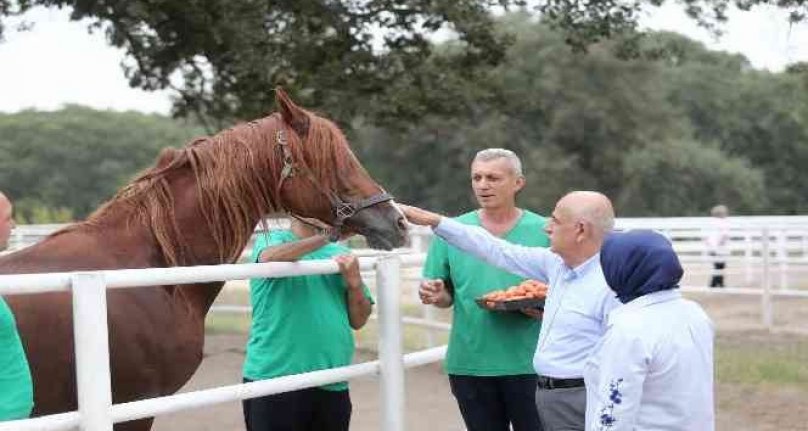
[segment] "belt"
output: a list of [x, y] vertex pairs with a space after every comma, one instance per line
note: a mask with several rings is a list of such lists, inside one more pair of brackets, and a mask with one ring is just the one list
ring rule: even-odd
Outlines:
[[543, 389], [547, 389], [551, 390], [553, 389], [570, 388], [585, 387], [584, 380], [583, 378], [577, 378], [559, 379], [540, 375], [538, 378], [538, 388]]

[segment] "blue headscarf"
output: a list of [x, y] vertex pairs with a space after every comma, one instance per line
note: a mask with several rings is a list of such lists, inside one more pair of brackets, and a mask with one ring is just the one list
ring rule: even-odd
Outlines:
[[617, 295], [621, 302], [627, 303], [639, 297], [650, 293], [677, 288], [683, 274], [683, 270], [676, 254], [667, 238], [660, 234], [649, 230], [631, 230], [633, 231], [611, 233], [605, 240], [600, 253], [600, 259], [604, 275], [608, 284]]

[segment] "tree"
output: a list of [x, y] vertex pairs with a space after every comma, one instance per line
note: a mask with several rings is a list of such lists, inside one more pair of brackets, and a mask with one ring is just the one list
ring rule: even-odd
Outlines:
[[60, 111], [52, 112], [25, 111], [15, 114], [0, 115], [0, 189], [12, 196], [24, 221], [61, 221], [70, 216], [82, 218], [111, 196], [140, 170], [151, 165], [159, 150], [168, 146], [181, 146], [192, 137], [201, 134], [201, 130], [160, 116], [130, 112], [120, 113], [94, 110], [77, 106], [69, 106]]
[[808, 102], [805, 97], [808, 81], [800, 71], [799, 64], [793, 65], [786, 73], [776, 74], [752, 69], [746, 60], [735, 55], [705, 50], [703, 45], [695, 43], [677, 35], [665, 34], [658, 41], [658, 46], [679, 47], [674, 49], [663, 48], [662, 51], [676, 53], [661, 60], [669, 67], [663, 68], [660, 81], [675, 109], [685, 115], [696, 141], [715, 143], [726, 157], [741, 157], [765, 176], [768, 211], [790, 214], [804, 213], [808, 208], [808, 198], [803, 191], [808, 187], [808, 178], [802, 173], [808, 161]]
[[[363, 109], [369, 99], [383, 97], [388, 84], [406, 76], [428, 57], [433, 47], [427, 38], [442, 28], [454, 31], [463, 46], [447, 65], [468, 72], [479, 65], [494, 64], [500, 60], [506, 40], [494, 34], [490, 7], [520, 3], [509, 0], [371, 0], [363, 1], [305, 0], [272, 0], [134, 1], [103, 0], [90, 2], [73, 0], [0, 0], [0, 14], [16, 13], [37, 6], [72, 8], [72, 19], [92, 19], [94, 28], [103, 28], [111, 44], [124, 49], [128, 55], [125, 72], [132, 86], [149, 90], [171, 88], [177, 92], [174, 107], [176, 115], [201, 114], [212, 129], [236, 119], [251, 119], [264, 115], [273, 105], [272, 89], [279, 84], [286, 87], [302, 105], [327, 111], [330, 116], [346, 122]], [[416, 109], [417, 101], [402, 108]], [[430, 87], [431, 82], [413, 82]]]
[[[641, 14], [645, 9], [662, 5], [666, 0], [590, 0], [582, 2], [578, 0], [535, 0], [535, 7], [546, 23], [562, 32], [567, 43], [577, 49], [582, 50], [595, 43], [607, 39], [622, 39], [632, 45], [636, 43], [638, 24]], [[804, 21], [808, 15], [808, 0], [682, 0], [678, 2], [683, 8], [686, 14], [700, 25], [715, 33], [721, 33], [721, 24], [727, 21], [727, 13], [732, 6], [747, 12], [757, 6], [769, 5], [778, 7], [788, 12], [792, 22]]]
[[729, 157], [715, 146], [703, 145], [696, 142], [679, 140], [652, 144], [638, 151], [626, 155], [624, 164], [626, 168], [624, 183], [614, 202], [622, 215], [629, 214], [633, 216], [657, 216], [661, 214], [683, 216], [705, 215], [708, 208], [718, 203], [728, 204], [735, 212], [743, 214], [757, 213], [768, 206], [765, 176], [761, 170], [753, 167], [748, 161], [738, 157]]
[[588, 55], [570, 52], [560, 35], [526, 15], [503, 17], [499, 27], [514, 33], [514, 40], [502, 64], [490, 70], [474, 82], [458, 83], [458, 94], [464, 94], [462, 115], [430, 115], [418, 124], [399, 130], [388, 128], [371, 136], [359, 133], [358, 142], [375, 172], [384, 172], [381, 178], [388, 188], [404, 199], [451, 212], [459, 212], [473, 204], [468, 191], [468, 167], [474, 152], [487, 147], [505, 147], [516, 151], [524, 160], [528, 184], [520, 200], [532, 208], [549, 210], [561, 194], [571, 189], [597, 189], [611, 195], [619, 191], [623, 181], [623, 154], [645, 147], [648, 143], [667, 139], [681, 132], [680, 118], [671, 108], [657, 82], [658, 68], [655, 63], [643, 60], [623, 61], [616, 58], [608, 46], [595, 47]]
[[[475, 73], [476, 68], [499, 64], [508, 42], [507, 35], [495, 33], [491, 9], [530, 5], [546, 23], [562, 31], [565, 42], [579, 50], [604, 39], [617, 38], [630, 42], [622, 47], [625, 53], [636, 54], [638, 16], [643, 8], [661, 5], [665, 0], [499, 0], [204, 0], [200, 1], [100, 0], [96, 1], [60, 0], [0, 0], [0, 38], [3, 32], [2, 17], [20, 14], [35, 6], [72, 8], [71, 18], [93, 20], [91, 28], [104, 30], [110, 43], [128, 52], [124, 70], [132, 86], [147, 90], [174, 89], [174, 116], [196, 115], [212, 131], [232, 122], [260, 117], [272, 106], [272, 88], [283, 84], [303, 105], [322, 110], [346, 124], [358, 113], [375, 116], [378, 123], [417, 119], [428, 108], [447, 107], [434, 101], [434, 74], [416, 75], [430, 70], [420, 67], [430, 56], [432, 45], [428, 40], [440, 29], [452, 30], [463, 47], [442, 65], [460, 75]], [[757, 5], [774, 5], [790, 12], [793, 22], [805, 19], [808, 0], [682, 0], [686, 13], [709, 29], [719, 29], [731, 4], [745, 11]], [[388, 91], [389, 84], [404, 80], [412, 91]], [[382, 109], [368, 109], [369, 104]]]
[[[398, 198], [455, 214], [474, 206], [468, 183], [468, 164], [475, 151], [488, 147], [513, 148], [523, 159], [528, 183], [520, 198], [521, 204], [547, 213], [559, 196], [573, 189], [596, 189], [616, 198], [621, 215], [698, 215], [720, 200], [745, 213], [804, 213], [808, 178], [800, 173], [808, 161], [808, 100], [804, 96], [807, 83], [798, 68], [782, 75], [753, 70], [743, 56], [706, 50], [702, 44], [671, 33], [652, 33], [639, 46], [648, 56], [623, 61], [616, 56], [613, 41], [592, 46], [588, 54], [570, 52], [561, 34], [527, 15], [503, 16], [499, 26], [514, 33], [514, 40], [500, 65], [481, 72], [474, 82], [442, 77], [462, 107], [461, 115], [428, 114], [421, 122], [398, 128], [356, 125], [358, 145], [368, 165]], [[440, 63], [434, 57], [426, 65]]]

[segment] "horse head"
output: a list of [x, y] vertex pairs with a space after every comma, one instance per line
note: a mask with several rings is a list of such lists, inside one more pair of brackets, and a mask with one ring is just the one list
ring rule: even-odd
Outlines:
[[282, 156], [283, 164], [277, 186], [277, 191], [282, 207], [294, 215], [315, 218], [331, 225], [338, 233], [343, 228], [364, 235], [372, 248], [389, 249], [403, 245], [406, 239], [406, 221], [388, 194], [373, 180], [352, 152], [345, 137], [334, 123], [296, 105], [282, 89], [278, 88], [275, 93], [282, 125], [275, 136], [275, 142]]

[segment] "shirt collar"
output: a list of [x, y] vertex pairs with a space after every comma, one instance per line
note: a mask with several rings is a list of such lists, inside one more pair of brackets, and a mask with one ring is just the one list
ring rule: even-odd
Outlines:
[[597, 253], [576, 267], [575, 268], [571, 268], [567, 266], [567, 273], [565, 277], [566, 280], [571, 280], [583, 276], [587, 272], [592, 269], [592, 266], [599, 265], [600, 259], [600, 253]]
[[608, 321], [608, 325], [611, 326], [615, 318], [627, 312], [634, 310], [638, 310], [645, 307], [656, 304], [670, 301], [682, 298], [681, 292], [677, 289], [669, 289], [667, 290], [659, 291], [644, 295], [635, 299], [628, 303], [617, 307], [609, 314]]

